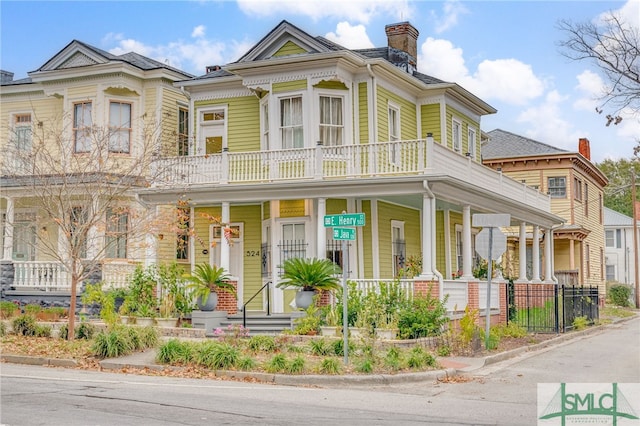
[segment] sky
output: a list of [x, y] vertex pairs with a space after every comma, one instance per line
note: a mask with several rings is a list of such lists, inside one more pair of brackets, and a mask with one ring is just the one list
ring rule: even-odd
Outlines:
[[298, 0], [107, 1], [19, 1], [1, 0], [0, 5], [0, 68], [14, 73], [14, 79], [26, 77], [45, 63], [75, 38], [116, 55], [134, 51], [196, 75], [203, 75], [207, 65], [222, 65], [236, 61], [281, 21], [286, 20], [314, 36], [323, 36], [348, 48], [386, 47], [385, 25], [409, 20], [418, 30], [418, 71], [448, 81], [457, 83], [497, 109], [498, 113], [482, 117], [481, 129], [486, 132], [498, 128], [570, 151], [577, 151], [579, 137], [590, 139], [591, 159], [597, 163], [607, 159], [631, 158], [640, 133], [640, 116], [624, 111], [622, 123], [607, 127], [605, 118], [595, 112], [603, 82], [592, 62], [572, 61], [561, 54], [558, 43], [567, 36], [558, 29], [558, 21], [597, 22], [604, 12], [616, 11], [635, 27], [640, 29], [640, 0], [596, 1], [520, 1]]

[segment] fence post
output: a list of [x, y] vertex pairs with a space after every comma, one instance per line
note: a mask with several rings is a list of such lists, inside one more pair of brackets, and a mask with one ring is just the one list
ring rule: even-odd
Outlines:
[[[558, 289], [558, 285], [554, 285], [555, 299], [555, 330], [557, 334], [559, 331], [559, 299], [558, 297], [559, 293]], [[561, 331], [565, 332], [564, 315], [564, 285], [562, 285], [562, 310], [563, 320], [562, 322], [563, 326], [563, 330]]]

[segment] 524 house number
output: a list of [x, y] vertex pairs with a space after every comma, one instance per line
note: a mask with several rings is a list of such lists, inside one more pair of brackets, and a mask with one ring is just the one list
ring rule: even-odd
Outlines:
[[258, 250], [248, 250], [245, 252], [245, 256], [248, 257], [253, 257], [260, 256], [260, 251]]

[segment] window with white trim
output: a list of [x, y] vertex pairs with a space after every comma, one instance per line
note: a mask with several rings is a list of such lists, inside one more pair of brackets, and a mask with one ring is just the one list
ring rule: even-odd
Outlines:
[[[33, 212], [15, 212], [13, 226], [13, 242], [11, 259], [18, 261], [35, 261], [36, 241], [36, 214]], [[2, 244], [4, 249], [4, 229], [6, 226], [6, 213], [2, 213], [2, 225], [1, 229], [2, 235]]]
[[[389, 142], [397, 142], [401, 139], [400, 118], [400, 108], [396, 105], [389, 103], [388, 108], [388, 120]], [[400, 145], [397, 143], [391, 143], [389, 146], [389, 160], [391, 164], [399, 165], [400, 159]]]
[[200, 110], [199, 115], [200, 145], [198, 149], [198, 154], [220, 154], [225, 147], [226, 125], [226, 108], [224, 107]]
[[90, 152], [92, 145], [92, 133], [91, 131], [93, 123], [92, 118], [92, 101], [88, 101], [84, 102], [78, 102], [73, 105], [74, 114], [73, 121], [74, 153], [85, 153]]
[[270, 140], [269, 133], [270, 129], [269, 116], [269, 106], [268, 97], [264, 97], [266, 98], [261, 101], [261, 122], [262, 144], [263, 150], [267, 151], [270, 150]]
[[343, 98], [339, 96], [333, 96], [321, 95], [319, 98], [319, 140], [322, 141], [324, 146], [339, 146], [343, 145], [344, 122], [343, 115]]
[[574, 177], [574, 199], [578, 201], [582, 201], [582, 193], [583, 195], [582, 186], [582, 180], [576, 177]]
[[452, 144], [453, 150], [457, 152], [461, 152], [462, 142], [462, 123], [456, 119], [452, 119]]
[[130, 103], [115, 101], [111, 101], [109, 105], [109, 152], [130, 154], [131, 124], [131, 113], [132, 109]]
[[612, 248], [615, 247], [615, 235], [614, 230], [606, 230], [605, 233], [605, 243], [606, 247]]
[[616, 280], [616, 265], [606, 265], [606, 280], [608, 281], [612, 281]]
[[32, 118], [30, 113], [17, 113], [12, 116], [13, 126], [13, 140], [17, 149], [24, 151], [30, 151], [32, 148]]
[[178, 129], [177, 152], [178, 156], [189, 156], [189, 110], [185, 107], [178, 107]]
[[561, 176], [559, 177], [548, 177], [548, 194], [553, 198], [566, 198], [566, 177]]
[[304, 144], [303, 119], [303, 110], [302, 95], [287, 97], [279, 99], [280, 115], [280, 133], [282, 149], [303, 148]]
[[469, 127], [468, 128], [468, 150], [469, 156], [473, 159], [475, 159], [476, 155], [476, 141], [477, 133], [475, 128]]
[[106, 213], [105, 250], [105, 256], [108, 258], [116, 258], [123, 259], [127, 257], [127, 236], [129, 219], [129, 215], [127, 211], [123, 209], [113, 209], [109, 208]]
[[393, 276], [395, 277], [399, 276], [405, 266], [406, 258], [406, 246], [404, 230], [404, 222], [395, 220], [391, 220], [392, 254]]

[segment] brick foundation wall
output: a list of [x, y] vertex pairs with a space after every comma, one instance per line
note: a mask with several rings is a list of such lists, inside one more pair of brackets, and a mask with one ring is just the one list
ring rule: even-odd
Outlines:
[[439, 281], [414, 281], [414, 294], [423, 296], [427, 294], [431, 294], [431, 296], [435, 298], [439, 298], [440, 296], [439, 291], [440, 293]]
[[[229, 315], [233, 315], [238, 312], [237, 305], [237, 300], [234, 295], [226, 291], [217, 291], [218, 299], [218, 304], [215, 310], [218, 311], [226, 311]], [[234, 287], [237, 292], [237, 281], [229, 281]]]

